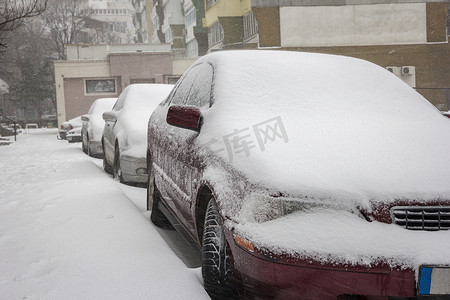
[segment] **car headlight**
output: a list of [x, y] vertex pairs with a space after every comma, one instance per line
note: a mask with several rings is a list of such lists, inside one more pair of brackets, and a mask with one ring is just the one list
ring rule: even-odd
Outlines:
[[362, 218], [364, 218], [360, 211], [354, 206], [348, 206], [330, 201], [321, 201], [321, 200], [297, 197], [271, 196], [252, 193], [244, 200], [240, 213], [240, 221], [242, 222], [261, 223], [279, 218], [294, 212], [310, 210], [316, 208], [333, 208], [333, 209], [350, 211]]

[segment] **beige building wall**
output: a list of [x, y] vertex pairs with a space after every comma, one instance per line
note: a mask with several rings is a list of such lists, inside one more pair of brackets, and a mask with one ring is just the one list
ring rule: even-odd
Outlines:
[[[72, 83], [69, 79], [95, 78], [111, 78], [108, 61], [54, 61], [55, 77], [55, 81], [57, 105], [57, 109], [58, 125], [65, 121], [79, 115], [87, 113], [81, 107], [75, 111], [70, 111], [72, 107], [70, 103], [66, 107], [66, 97], [67, 93], [66, 88], [70, 91], [73, 88], [69, 85]], [[88, 105], [88, 110], [93, 101], [92, 98], [85, 103]], [[69, 110], [69, 114], [67, 114], [67, 107]], [[80, 91], [84, 91], [83, 87]]]
[[426, 3], [407, 3], [401, 4], [356, 5], [336, 6], [314, 6], [280, 7], [280, 21], [281, 45], [283, 47], [346, 46], [402, 44], [418, 44], [427, 42], [426, 17]]
[[[450, 110], [450, 46], [448, 39], [445, 19], [447, 14], [448, 3], [441, 2], [405, 1], [409, 4], [391, 2], [391, 4], [375, 3], [377, 0], [364, 1], [373, 5], [356, 5], [358, 1], [343, 1], [340, 5], [333, 5], [331, 0], [325, 0], [309, 1], [310, 5], [305, 5], [307, 1], [293, 0], [280, 0], [274, 1], [252, 0], [252, 9], [258, 21], [259, 48], [326, 53], [350, 56], [370, 61], [383, 67], [393, 67], [411, 66], [415, 68], [413, 78], [407, 78], [403, 75], [398, 75], [413, 87], [440, 110]], [[363, 8], [365, 19], [361, 15], [356, 23], [352, 21], [353, 29], [339, 24], [349, 17], [337, 13], [345, 10], [345, 2], [354, 10], [349, 15], [355, 14], [356, 6]], [[364, 37], [353, 35], [359, 30], [368, 30], [371, 23], [374, 27], [372, 34], [378, 33], [378, 45], [365, 45]], [[307, 16], [306, 11], [313, 11], [322, 30], [314, 30], [314, 18]], [[403, 30], [402, 19], [404, 24], [413, 24], [405, 32], [405, 37], [399, 32]], [[386, 28], [381, 20], [384, 14], [388, 20], [386, 24], [391, 24], [392, 28]], [[286, 20], [282, 20], [289, 10], [291, 24], [286, 24]], [[396, 15], [390, 13], [391, 9], [397, 11], [399, 20], [394, 20]], [[324, 19], [331, 12], [338, 14], [331, 16], [329, 22]], [[294, 12], [301, 12], [301, 17], [306, 20], [294, 16]], [[366, 24], [360, 29], [355, 27], [362, 22]], [[293, 36], [296, 29], [302, 38]], [[323, 13], [323, 17], [319, 17], [317, 13], [320, 9]], [[312, 28], [301, 28], [303, 23]], [[405, 12], [398, 12], [399, 8], [405, 8]], [[366, 15], [372, 10], [374, 15]], [[329, 32], [334, 32], [335, 36], [330, 36]], [[322, 38], [328, 42], [320, 42]], [[383, 7], [384, 13], [379, 10]], [[383, 30], [380, 34], [377, 30]]]

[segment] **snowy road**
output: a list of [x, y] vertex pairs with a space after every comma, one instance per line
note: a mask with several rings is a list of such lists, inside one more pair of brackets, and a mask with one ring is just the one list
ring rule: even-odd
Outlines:
[[209, 299], [202, 286], [200, 268], [188, 268], [171, 249], [158, 231], [148, 220], [148, 212], [144, 212], [146, 203], [145, 190], [121, 185], [102, 171], [101, 160], [91, 158], [81, 152], [81, 144], [69, 144], [65, 141], [57, 141], [55, 130], [38, 130], [27, 134], [19, 135], [16, 143], [0, 148], [0, 299]]

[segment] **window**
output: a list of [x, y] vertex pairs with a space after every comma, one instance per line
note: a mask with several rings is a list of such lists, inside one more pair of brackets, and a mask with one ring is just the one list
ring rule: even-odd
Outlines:
[[209, 63], [203, 63], [196, 77], [188, 97], [187, 104], [199, 107], [200, 109], [204, 110], [210, 107], [211, 99], [211, 94], [214, 69], [212, 67]]
[[194, 66], [184, 77], [176, 89], [170, 101], [171, 104], [182, 105], [189, 105], [196, 106], [203, 110], [209, 108], [211, 101], [211, 94], [214, 70], [212, 66], [206, 63]]
[[198, 56], [198, 44], [197, 40], [193, 39], [193, 40], [187, 43], [186, 46], [186, 57], [193, 57]]
[[216, 22], [209, 28], [208, 29], [209, 33], [208, 34], [208, 41], [210, 46], [214, 45], [220, 42], [224, 39], [224, 34], [222, 25], [218, 22]]
[[90, 94], [109, 93], [116, 93], [116, 90], [115, 79], [98, 79], [94, 80], [85, 80], [86, 94]]
[[176, 89], [170, 101], [172, 103], [170, 104], [182, 105], [186, 104], [187, 98], [194, 82], [194, 81], [198, 74], [200, 70], [201, 65], [197, 65], [193, 67], [192, 67], [187, 74], [183, 77], [181, 82]]
[[247, 39], [253, 36], [258, 32], [257, 21], [253, 13], [254, 12], [251, 12], [243, 16], [244, 30], [244, 39]]
[[217, 0], [207, 0], [206, 5], [206, 9], [207, 9], [209, 8], [217, 2], [219, 1]]

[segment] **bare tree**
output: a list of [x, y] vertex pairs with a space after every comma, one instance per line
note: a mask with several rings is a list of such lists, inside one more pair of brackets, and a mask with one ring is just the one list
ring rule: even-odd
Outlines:
[[86, 27], [86, 22], [90, 17], [92, 13], [88, 6], [88, 0], [51, 0], [46, 11], [43, 15], [46, 27], [49, 31], [51, 42], [55, 52], [57, 52], [59, 59], [65, 59], [64, 45], [79, 42], [89, 42], [83, 35], [83, 31]]
[[12, 31], [17, 28], [21, 26], [26, 19], [32, 18], [37, 16], [43, 13], [46, 9], [48, 0], [0, 0], [0, 52], [4, 52], [7, 46], [4, 41], [6, 36]]

